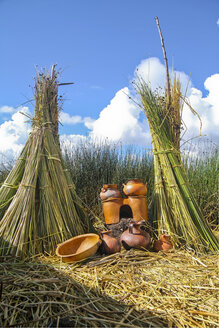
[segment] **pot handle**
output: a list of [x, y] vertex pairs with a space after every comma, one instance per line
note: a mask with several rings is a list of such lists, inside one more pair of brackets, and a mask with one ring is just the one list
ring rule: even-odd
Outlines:
[[130, 222], [129, 227], [129, 233], [132, 234], [133, 234], [133, 230], [134, 222]]

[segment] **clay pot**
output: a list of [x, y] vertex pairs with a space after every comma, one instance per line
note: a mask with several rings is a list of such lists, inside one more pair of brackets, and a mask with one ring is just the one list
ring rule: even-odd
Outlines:
[[141, 229], [140, 226], [144, 224], [145, 221], [138, 221], [140, 222], [131, 221], [129, 225], [129, 229], [123, 232], [120, 238], [120, 242], [124, 247], [124, 248], [128, 250], [132, 248], [140, 249], [143, 248], [147, 248], [147, 247], [150, 243], [151, 238], [150, 237], [149, 233]]
[[147, 189], [146, 184], [143, 183], [141, 179], [138, 179], [134, 178], [130, 180], [125, 184], [127, 185], [123, 184], [123, 191], [126, 196], [141, 196], [139, 195], [145, 196], [147, 193]]
[[121, 198], [121, 195], [119, 190], [118, 189], [118, 185], [116, 184], [104, 184], [102, 189], [101, 190], [100, 196], [101, 200], [105, 200], [109, 198]]
[[153, 249], [158, 252], [159, 251], [165, 251], [169, 250], [173, 248], [173, 245], [170, 239], [170, 236], [163, 234], [162, 234], [159, 239], [154, 242]]
[[107, 230], [109, 231], [104, 231], [100, 233], [102, 241], [102, 245], [103, 253], [109, 255], [109, 254], [113, 254], [119, 252], [121, 248], [120, 242], [115, 238], [112, 235], [112, 230]]

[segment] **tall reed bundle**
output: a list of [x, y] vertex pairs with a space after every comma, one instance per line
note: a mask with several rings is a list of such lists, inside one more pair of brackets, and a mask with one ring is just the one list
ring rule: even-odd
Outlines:
[[45, 72], [37, 74], [35, 82], [35, 115], [33, 119], [33, 129], [31, 133], [20, 157], [0, 190], [0, 196], [1, 212], [2, 218], [0, 222], [0, 254], [11, 254], [23, 257], [40, 253], [45, 251], [52, 252], [58, 243], [72, 236], [88, 232], [91, 228], [85, 212], [77, 195], [73, 184], [68, 173], [64, 168], [59, 144], [58, 127], [58, 123], [59, 111], [57, 91], [58, 86], [57, 75], [53, 67], [51, 75]]
[[139, 76], [135, 83], [136, 88], [141, 100], [143, 110], [148, 120], [151, 134], [154, 156], [155, 185], [154, 186], [154, 218], [158, 224], [158, 232], [171, 234], [176, 246], [185, 243], [190, 247], [194, 248], [198, 251], [204, 251], [209, 250], [214, 251], [218, 249], [217, 240], [203, 216], [201, 211], [195, 200], [186, 174], [181, 160], [180, 151], [180, 135], [182, 106], [180, 84], [179, 80], [175, 79], [170, 90], [170, 95], [167, 100], [167, 94], [162, 97], [158, 91], [152, 91], [149, 85]]

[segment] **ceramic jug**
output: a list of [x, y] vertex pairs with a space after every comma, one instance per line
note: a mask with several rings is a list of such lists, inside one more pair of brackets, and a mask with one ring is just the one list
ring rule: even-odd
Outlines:
[[166, 235], [167, 234], [162, 234], [159, 239], [154, 242], [153, 249], [158, 252], [158, 251], [162, 251], [169, 250], [173, 248], [173, 245], [170, 239], [170, 236]]
[[147, 189], [146, 184], [143, 183], [141, 179], [134, 178], [130, 180], [125, 184], [123, 184], [123, 191], [126, 196], [145, 196], [147, 193]]
[[147, 248], [147, 247], [150, 243], [151, 238], [150, 237], [149, 233], [141, 229], [140, 226], [144, 224], [145, 221], [138, 221], [140, 222], [131, 221], [127, 230], [123, 232], [120, 238], [120, 242], [124, 247], [124, 248], [128, 250], [132, 248], [140, 249], [143, 248]]
[[104, 184], [101, 190], [100, 196], [101, 200], [105, 200], [109, 198], [121, 198], [121, 194], [119, 190], [118, 189], [118, 185], [116, 184]]
[[103, 231], [100, 233], [102, 241], [102, 245], [103, 253], [108, 255], [111, 254], [119, 252], [121, 248], [120, 242], [114, 237], [112, 235], [112, 230], [107, 230], [109, 231]]

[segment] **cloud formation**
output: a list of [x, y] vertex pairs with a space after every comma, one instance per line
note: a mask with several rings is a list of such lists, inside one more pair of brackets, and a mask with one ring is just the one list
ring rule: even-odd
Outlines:
[[73, 124], [83, 123], [82, 117], [78, 115], [70, 116], [69, 114], [62, 111], [60, 114], [60, 121], [62, 124], [66, 124], [75, 125]]
[[[30, 114], [28, 107], [20, 107], [16, 110], [11, 107], [8, 108], [12, 108], [11, 112], [12, 112], [16, 111], [12, 116], [10, 120], [6, 121], [0, 125], [0, 153], [4, 153], [5, 156], [9, 156], [10, 157], [14, 155], [16, 155], [21, 151], [26, 140], [31, 129], [27, 122], [26, 124], [27, 119], [28, 118], [20, 113], [22, 112], [25, 114]], [[3, 106], [7, 108], [8, 106]]]
[[0, 113], [10, 114], [15, 112], [17, 110], [15, 108], [8, 106], [4, 106], [0, 107]]
[[114, 142], [121, 141], [128, 144], [130, 143], [139, 144], [145, 144], [148, 138], [148, 134], [145, 130], [144, 123], [139, 121], [140, 109], [136, 105], [130, 98], [130, 91], [127, 86], [117, 92], [114, 97], [111, 101], [110, 104], [101, 111], [98, 119], [93, 121], [86, 125], [91, 130], [90, 135], [91, 138], [96, 140], [108, 138], [109, 140]]
[[203, 97], [202, 92], [199, 90], [193, 87], [189, 90], [188, 100], [192, 108], [196, 110], [200, 117], [202, 126], [201, 131], [200, 130], [200, 121], [197, 116], [193, 114], [187, 105], [184, 106], [183, 117], [187, 130], [184, 139], [198, 136], [200, 133], [207, 136], [211, 138], [217, 143], [219, 140], [219, 96], [218, 92], [219, 78], [219, 74], [214, 74], [206, 79], [204, 84], [205, 88], [208, 92], [207, 97]]

